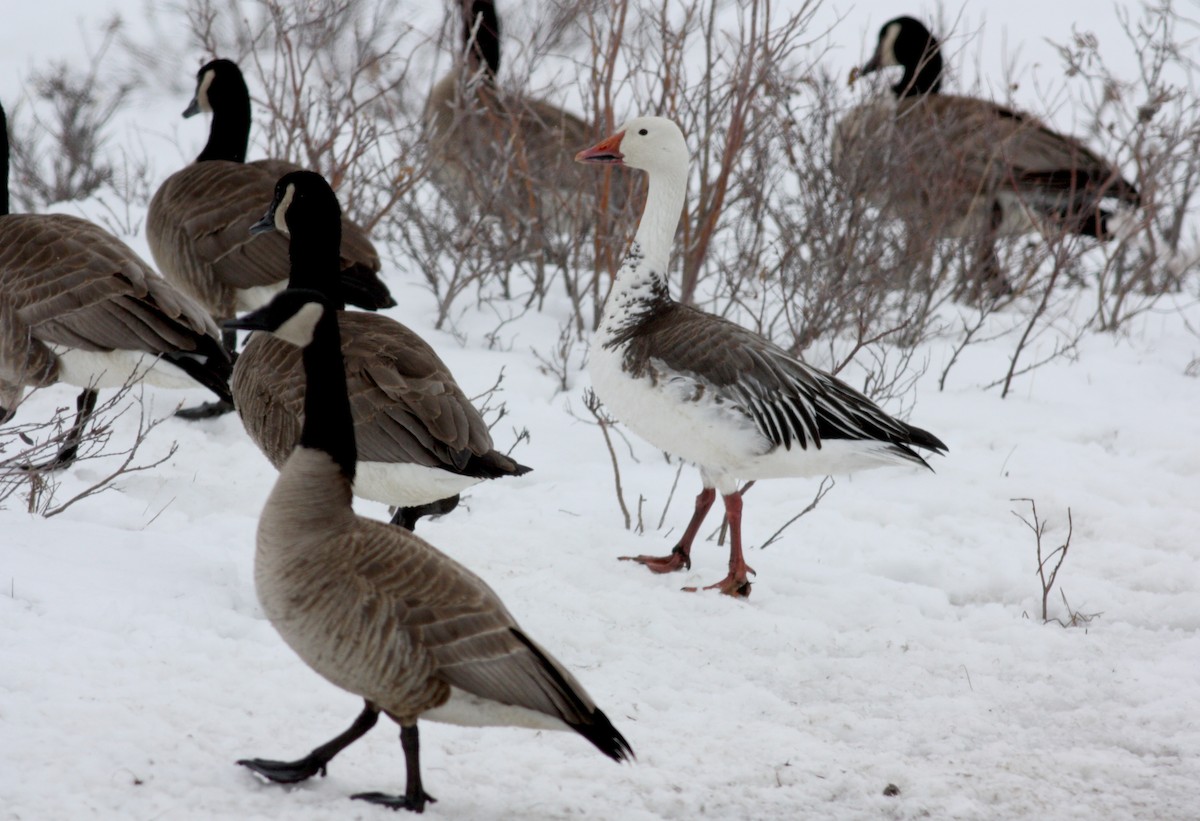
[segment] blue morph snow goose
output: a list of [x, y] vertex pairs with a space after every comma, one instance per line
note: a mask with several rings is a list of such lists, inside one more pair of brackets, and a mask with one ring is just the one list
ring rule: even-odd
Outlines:
[[689, 156], [684, 136], [675, 123], [660, 117], [634, 118], [610, 138], [577, 154], [577, 161], [637, 168], [648, 174], [648, 195], [635, 237], [618, 272], [591, 347], [589, 369], [595, 391], [615, 417], [652, 444], [699, 467], [703, 484], [692, 519], [670, 555], [628, 557], [659, 573], [690, 567], [691, 545], [718, 491], [723, 497], [732, 545], [727, 577], [709, 587], [730, 595], [748, 596], [751, 588], [741, 542], [742, 501], [737, 480], [825, 475], [896, 463], [928, 466], [914, 446], [942, 454], [947, 447], [933, 434], [892, 418], [864, 396], [832, 376], [809, 366], [759, 335], [722, 318], [674, 301], [668, 293], [667, 275], [671, 245], [687, 192]]

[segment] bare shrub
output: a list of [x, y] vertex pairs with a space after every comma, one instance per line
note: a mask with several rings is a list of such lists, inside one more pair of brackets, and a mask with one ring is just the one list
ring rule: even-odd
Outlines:
[[[1144, 206], [1117, 242], [1103, 248], [1103, 263], [1093, 276], [1096, 290], [1095, 323], [1100, 330], [1116, 331], [1130, 319], [1153, 308], [1164, 294], [1181, 291], [1186, 276], [1195, 272], [1200, 242], [1192, 217], [1200, 187], [1200, 99], [1195, 92], [1200, 82], [1200, 66], [1194, 56], [1195, 19], [1185, 17], [1174, 0], [1164, 0], [1116, 10], [1126, 39], [1124, 43], [1103, 42], [1082, 27], [1073, 30], [1070, 42], [1056, 44], [1068, 74], [1082, 81], [1071, 85], [1077, 107], [1092, 139], [1135, 170]], [[1133, 76], [1124, 76], [1109, 64], [1107, 55], [1118, 48], [1131, 52], [1138, 66]]]
[[120, 23], [115, 17], [105, 24], [99, 46], [87, 54], [86, 67], [82, 70], [62, 61], [52, 62], [31, 74], [29, 85], [31, 91], [30, 124], [23, 123], [24, 106], [14, 106], [10, 122], [12, 197], [22, 210], [37, 211], [55, 203], [87, 198], [114, 180], [114, 169], [105, 151], [106, 131], [114, 115], [125, 103], [134, 86], [133, 80], [118, 81], [114, 72], [104, 71], [106, 57], [118, 34]]
[[1102, 614], [1084, 614], [1071, 609], [1060, 586], [1059, 591], [1068, 615], [1067, 621], [1057, 618], [1051, 619], [1048, 614], [1048, 599], [1057, 579], [1070, 547], [1073, 534], [1073, 521], [1069, 507], [1067, 512], [1068, 526], [1067, 534], [1063, 543], [1048, 553], [1044, 552], [1043, 539], [1048, 523], [1039, 518], [1035, 500], [1027, 498], [1018, 498], [1010, 501], [1019, 502], [1029, 502], [1031, 509], [1030, 520], [1013, 510], [1014, 515], [1034, 533], [1037, 563], [1037, 573], [1041, 587], [1041, 618], [1044, 624], [1054, 621], [1063, 627], [1085, 625]]
[[[23, 499], [25, 510], [48, 518], [57, 515], [83, 499], [115, 489], [122, 476], [155, 468], [173, 457], [178, 447], [173, 441], [166, 454], [150, 462], [136, 462], [138, 452], [151, 433], [166, 417], [152, 419], [140, 385], [131, 380], [97, 405], [79, 435], [75, 464], [110, 457], [121, 457], [118, 464], [105, 472], [103, 476], [64, 500], [60, 498], [61, 480], [56, 473], [37, 470], [34, 466], [52, 459], [69, 441], [73, 434], [74, 410], [64, 407], [57, 408], [51, 419], [7, 426], [0, 438], [0, 509], [12, 497]], [[136, 427], [131, 441], [118, 445], [113, 442], [115, 424], [129, 413], [136, 413]], [[32, 390], [24, 400], [36, 393]]]

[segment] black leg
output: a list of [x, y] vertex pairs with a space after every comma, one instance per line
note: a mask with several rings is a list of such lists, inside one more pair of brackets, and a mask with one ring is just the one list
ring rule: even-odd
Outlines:
[[[193, 407], [180, 409], [173, 415], [191, 421], [217, 417], [231, 412], [236, 409], [231, 402], [220, 400], [204, 403]], [[222, 329], [222, 343], [232, 362], [236, 361], [237, 354], [236, 350], [237, 334], [236, 330]]]
[[415, 526], [418, 520], [425, 516], [439, 516], [453, 511], [459, 503], [460, 498], [458, 494], [428, 504], [411, 507], [401, 507], [397, 508], [390, 522], [411, 532], [415, 530]]
[[392, 809], [405, 809], [422, 814], [427, 803], [436, 803], [436, 799], [424, 791], [421, 779], [419, 761], [419, 735], [417, 725], [401, 726], [401, 741], [406, 761], [406, 790], [404, 796], [397, 796], [376, 792], [353, 794], [352, 798], [386, 806]]
[[25, 469], [35, 471], [50, 471], [68, 467], [76, 460], [86, 424], [94, 410], [98, 399], [98, 391], [91, 389], [84, 389], [79, 395], [76, 402], [77, 412], [73, 423], [65, 438], [61, 447], [55, 457], [43, 463], [30, 465]]
[[330, 741], [316, 748], [303, 758], [293, 762], [287, 762], [259, 759], [244, 759], [236, 762], [277, 783], [297, 783], [318, 774], [325, 776], [326, 766], [339, 752], [365, 734], [376, 724], [380, 710], [367, 701], [363, 710], [348, 729]]

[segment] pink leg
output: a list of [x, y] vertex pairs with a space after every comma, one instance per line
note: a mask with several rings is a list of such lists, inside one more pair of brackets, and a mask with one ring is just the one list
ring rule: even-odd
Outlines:
[[[748, 574], [755, 574], [754, 570], [746, 564], [743, 555], [741, 537], [742, 499], [740, 491], [723, 496], [731, 543], [728, 575], [719, 582], [708, 586], [703, 589], [715, 589], [727, 595], [743, 597], [748, 597], [751, 590], [751, 584], [747, 579]], [[695, 588], [684, 588], [691, 590]]]
[[642, 564], [655, 573], [665, 573], [691, 567], [690, 552], [694, 540], [703, 522], [715, 499], [715, 489], [705, 487], [696, 498], [694, 513], [680, 541], [667, 556], [655, 557], [646, 555], [632, 556], [622, 556], [619, 560], [635, 561]]

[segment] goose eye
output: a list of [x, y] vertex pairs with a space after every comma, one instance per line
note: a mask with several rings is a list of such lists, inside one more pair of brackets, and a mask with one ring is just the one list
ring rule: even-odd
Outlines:
[[648, 134], [648, 130], [644, 128], [643, 128], [638, 131], [639, 135], [645, 136]]

